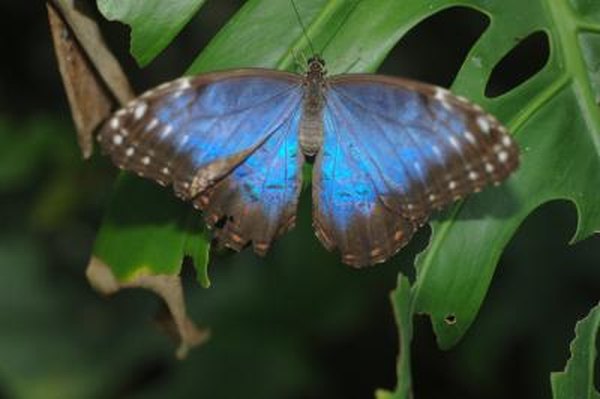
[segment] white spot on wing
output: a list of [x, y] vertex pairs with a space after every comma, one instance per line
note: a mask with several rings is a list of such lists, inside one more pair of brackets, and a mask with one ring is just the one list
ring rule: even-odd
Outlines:
[[505, 151], [500, 151], [498, 154], [498, 159], [501, 163], [505, 163], [508, 159], [508, 153]]
[[115, 117], [113, 117], [110, 122], [110, 126], [111, 128], [116, 130], [119, 126], [120, 123], [119, 118]]
[[179, 82], [178, 88], [180, 89], [178, 90], [186, 90], [192, 87], [191, 86], [190, 78], [182, 78]]
[[168, 124], [169, 125], [166, 125], [164, 129], [161, 133], [161, 138], [164, 138], [171, 134], [172, 130], [173, 130], [172, 125]]
[[150, 157], [146, 156], [144, 157], [143, 157], [141, 161], [143, 163], [141, 164], [148, 165], [150, 162]]
[[171, 82], [166, 82], [162, 84], [155, 88], [154, 90], [162, 90], [168, 88], [171, 84]]
[[476, 180], [478, 178], [478, 174], [474, 171], [471, 171], [468, 176], [470, 180]]
[[450, 190], [454, 190], [455, 189], [457, 185], [455, 181], [450, 181], [448, 185], [448, 187]]
[[435, 89], [434, 98], [439, 101], [442, 105], [442, 106], [448, 110], [451, 110], [452, 108], [451, 104], [448, 101], [447, 91], [441, 88], [437, 87]]
[[445, 90], [441, 88], [437, 87], [435, 89], [434, 98], [439, 101], [444, 101], [446, 96]]
[[146, 126], [145, 130], [148, 131], [152, 130], [153, 129], [157, 126], [159, 122], [157, 118], [153, 118], [147, 126]]
[[460, 149], [460, 146], [458, 142], [454, 136], [450, 136], [449, 139], [450, 142], [453, 147], [458, 150]]
[[125, 153], [125, 154], [127, 157], [131, 157], [134, 154], [135, 150], [133, 147], [128, 147]]
[[122, 144], [123, 140], [123, 137], [121, 135], [117, 134], [115, 134], [112, 139], [113, 144], [117, 146]]
[[485, 116], [478, 116], [476, 120], [477, 124], [482, 131], [487, 134], [488, 133], [490, 132], [490, 124], [488, 118]]
[[508, 135], [503, 137], [502, 142], [505, 147], [510, 147], [512, 143], [512, 139]]
[[144, 116], [148, 107], [147, 103], [143, 101], [139, 101], [134, 110], [134, 117], [137, 121], [138, 120]]
[[154, 91], [156, 90], [152, 89], [150, 90], [149, 90], [142, 94], [141, 98], [147, 98], [151, 96], [156, 92]]
[[475, 144], [476, 144], [476, 139], [474, 135], [469, 131], [465, 131], [464, 134], [465, 137], [470, 143]]
[[493, 164], [489, 163], [486, 163], [485, 166], [486, 172], [491, 173], [493, 172], [495, 168], [494, 168]]

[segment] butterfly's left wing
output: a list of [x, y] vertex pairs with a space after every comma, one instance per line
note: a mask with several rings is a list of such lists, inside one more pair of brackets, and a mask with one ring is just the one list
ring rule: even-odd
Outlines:
[[204, 211], [204, 218], [210, 226], [216, 226], [215, 232], [221, 243], [238, 251], [251, 240], [257, 253], [264, 254], [275, 237], [285, 231], [293, 224], [301, 183], [302, 158], [297, 141], [302, 95], [302, 84], [300, 75], [265, 69], [238, 69], [182, 78], [162, 85], [145, 93], [114, 114], [101, 129], [98, 138], [103, 150], [110, 155], [114, 163], [121, 168], [154, 180], [163, 185], [172, 185], [176, 195]]
[[471, 193], [479, 191], [488, 183], [498, 183], [509, 175], [518, 165], [518, 149], [502, 125], [478, 106], [441, 88], [412, 81], [377, 75], [343, 75], [329, 79], [325, 95], [324, 126], [324, 142], [316, 161], [313, 180], [314, 224], [318, 236], [327, 248], [340, 248], [343, 262], [357, 267], [384, 261], [398, 250], [410, 239], [417, 227], [425, 222], [431, 212]]

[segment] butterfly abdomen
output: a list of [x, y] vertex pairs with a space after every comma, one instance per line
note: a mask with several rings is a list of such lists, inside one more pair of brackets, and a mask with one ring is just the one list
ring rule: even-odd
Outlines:
[[322, 122], [323, 102], [322, 98], [306, 98], [304, 102], [304, 111], [301, 118], [299, 139], [302, 153], [307, 156], [313, 156], [318, 152], [322, 145], [323, 141], [323, 126]]
[[325, 76], [324, 63], [319, 57], [313, 57], [309, 62], [308, 70], [305, 76], [304, 83], [305, 89], [303, 103], [303, 111], [300, 123], [300, 129], [299, 136], [300, 146], [303, 154], [310, 157], [316, 155], [320, 149], [323, 143], [323, 112], [324, 104]]

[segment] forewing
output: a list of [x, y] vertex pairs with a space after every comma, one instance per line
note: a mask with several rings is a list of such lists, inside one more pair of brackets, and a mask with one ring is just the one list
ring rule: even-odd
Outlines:
[[327, 247], [339, 247], [345, 262], [359, 266], [376, 263], [385, 260], [405, 244], [417, 226], [423, 224], [433, 210], [438, 209], [470, 193], [479, 191], [489, 182], [498, 183], [508, 176], [518, 165], [518, 148], [499, 122], [476, 105], [441, 88], [406, 80], [372, 75], [346, 75], [330, 79], [326, 97], [324, 146], [318, 158], [314, 181], [315, 225], [319, 236]]
[[258, 69], [250, 69], [206, 74], [193, 78], [185, 77], [162, 85], [145, 93], [114, 114], [101, 129], [98, 139], [104, 151], [108, 153], [118, 167], [155, 180], [163, 185], [173, 184], [176, 195], [189, 200], [204, 191], [242, 162], [258, 147], [264, 143], [283, 124], [290, 119], [302, 100], [299, 76], [289, 73]]
[[238, 250], [252, 239], [258, 252], [264, 253], [276, 235], [284, 231], [293, 223], [300, 184], [302, 158], [298, 156], [297, 136], [299, 111], [301, 106], [302, 92], [301, 81], [297, 75], [267, 70], [250, 69], [201, 75], [195, 78], [183, 78], [167, 83], [147, 92], [117, 112], [104, 126], [99, 135], [100, 144], [118, 166], [166, 185], [172, 184], [177, 195], [205, 211], [203, 215], [210, 225], [218, 224], [217, 236], [226, 245]]

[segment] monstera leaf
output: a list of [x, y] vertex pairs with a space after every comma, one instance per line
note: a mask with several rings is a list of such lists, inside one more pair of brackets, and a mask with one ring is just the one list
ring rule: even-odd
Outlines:
[[576, 337], [571, 344], [571, 356], [563, 372], [555, 372], [551, 374], [551, 382], [554, 399], [567, 399], [571, 398], [592, 399], [596, 399], [600, 398], [600, 394], [594, 386], [594, 377], [596, 358], [596, 343], [600, 330], [600, 306], [596, 305], [590, 312], [587, 317], [577, 323], [575, 330]]
[[[395, 393], [381, 392], [381, 397], [407, 398], [411, 392], [409, 362], [412, 316], [417, 313], [429, 314], [441, 348], [448, 348], [457, 342], [468, 329], [482, 303], [502, 251], [524, 219], [538, 206], [554, 199], [568, 199], [575, 205], [580, 219], [573, 243], [599, 230], [600, 220], [600, 3], [593, 0], [430, 0], [367, 0], [357, 1], [297, 0], [298, 9], [314, 48], [326, 59], [329, 73], [374, 72], [399, 40], [412, 28], [430, 16], [452, 6], [467, 7], [488, 16], [490, 25], [469, 52], [453, 84], [453, 90], [480, 104], [508, 126], [522, 150], [522, 167], [507, 183], [461, 202], [433, 222], [430, 245], [416, 260], [416, 279], [410, 284], [404, 276], [392, 297], [401, 334], [401, 356], [398, 367], [399, 383]], [[178, 274], [183, 255], [206, 250], [208, 244], [203, 234], [184, 223], [197, 217], [189, 207], [172, 201], [159, 187], [145, 187], [142, 194], [132, 192], [135, 181], [122, 181], [117, 188], [109, 215], [114, 215], [121, 198], [134, 196], [146, 211], [133, 222], [110, 218], [102, 227], [95, 253], [124, 281], [142, 273]], [[297, 54], [310, 51], [307, 40], [289, 2], [277, 0], [249, 0], [244, 5], [193, 62], [187, 73], [246, 66], [258, 66], [294, 70]], [[550, 51], [548, 62], [534, 76], [505, 94], [492, 98], [484, 96], [485, 88], [496, 65], [523, 39], [537, 32], [548, 39]], [[138, 2], [134, 14], [120, 19], [132, 26], [134, 33], [144, 31], [150, 39], [164, 28], [163, 24], [147, 24], [157, 14], [152, 2]], [[187, 14], [180, 15], [169, 32], [177, 31], [191, 16], [199, 1], [188, 1]], [[156, 47], [134, 46], [136, 57], [144, 63], [156, 55]], [[108, 0], [98, 0], [101, 9], [107, 10]], [[138, 253], [135, 257], [118, 255], [122, 251]], [[174, 211], [166, 216], [165, 208]], [[161, 247], [160, 256], [154, 249]]]
[[103, 0], [98, 2], [99, 11], [109, 20], [117, 20], [127, 24], [131, 27], [131, 52], [140, 65], [146, 65], [168, 45], [200, 8], [206, 0], [174, 0], [167, 2], [159, 0], [133, 1]]

